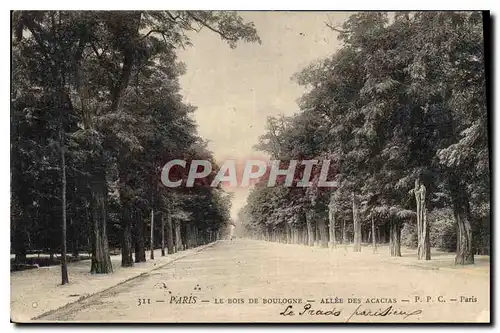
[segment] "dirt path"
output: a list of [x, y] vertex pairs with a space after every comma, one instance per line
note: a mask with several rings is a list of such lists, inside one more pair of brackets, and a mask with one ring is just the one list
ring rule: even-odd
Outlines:
[[[392, 258], [363, 249], [362, 254], [343, 249], [333, 250], [247, 240], [219, 241], [215, 245], [126, 283], [94, 296], [39, 319], [45, 321], [94, 321], [197, 322], [360, 322], [466, 322], [489, 321], [489, 266], [483, 265], [465, 270], [457, 269], [438, 269], [435, 264], [447, 256], [439, 256], [431, 265], [432, 269], [409, 265], [411, 258]], [[343, 303], [332, 303], [341, 299]], [[251, 299], [258, 303], [250, 304]], [[453, 255], [447, 255], [451, 261]]]

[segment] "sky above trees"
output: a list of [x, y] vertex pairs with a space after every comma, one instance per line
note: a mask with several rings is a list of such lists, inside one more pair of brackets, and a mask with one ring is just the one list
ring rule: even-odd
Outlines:
[[[180, 80], [184, 99], [199, 108], [194, 114], [200, 136], [210, 141], [209, 146], [217, 160], [221, 162], [227, 159], [244, 160], [250, 158], [267, 158], [265, 154], [254, 149], [253, 146], [258, 143], [258, 137], [266, 131], [266, 117], [281, 115], [290, 116], [299, 110], [296, 101], [305, 90], [290, 78], [315, 60], [321, 59], [335, 52], [342, 45], [337, 39], [337, 33], [326, 27], [325, 21], [340, 25], [352, 13], [342, 12], [243, 12], [239, 14], [246, 20], [254, 22], [262, 43], [239, 43], [236, 49], [229, 49], [219, 37], [205, 29], [198, 33], [193, 33], [192, 42], [197, 46], [178, 51], [179, 59], [187, 65], [187, 72]], [[233, 218], [245, 203], [249, 188], [227, 189], [234, 192], [232, 211]]]

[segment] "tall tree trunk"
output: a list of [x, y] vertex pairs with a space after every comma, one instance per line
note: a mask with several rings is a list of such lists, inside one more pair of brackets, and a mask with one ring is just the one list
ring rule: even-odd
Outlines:
[[145, 262], [146, 261], [144, 233], [144, 222], [142, 214], [140, 210], [136, 210], [135, 219], [135, 263], [141, 262]]
[[202, 231], [198, 237], [195, 236], [195, 230], [194, 226], [190, 223], [189, 223], [187, 224], [186, 225], [186, 229], [183, 230], [181, 227], [180, 231], [181, 229], [181, 236], [184, 231], [185, 230], [185, 241], [183, 241], [184, 249], [189, 249], [195, 246], [195, 244], [203, 244], [205, 241], [205, 237], [204, 239], [205, 233], [203, 232]]
[[319, 245], [323, 248], [327, 248], [328, 246], [328, 235], [327, 226], [324, 219], [322, 217], [318, 219], [319, 241], [320, 244]]
[[[14, 228], [14, 237], [13, 244], [15, 255], [14, 261], [17, 263], [25, 263], [27, 259], [26, 238], [27, 233], [26, 228], [26, 222], [24, 218], [22, 218], [15, 224]], [[24, 216], [27, 213], [20, 213]]]
[[376, 253], [377, 249], [375, 226], [373, 214], [371, 217], [371, 225], [372, 231], [371, 229], [372, 240], [373, 252]]
[[183, 244], [181, 232], [181, 221], [180, 221], [176, 219], [174, 222], [175, 234], [175, 246], [176, 252], [182, 251], [183, 249]]
[[420, 184], [420, 180], [418, 178], [415, 182], [415, 187], [413, 190], [415, 197], [416, 201], [417, 219], [417, 257], [420, 261], [421, 259], [430, 260], [431, 258], [430, 250], [430, 246], [429, 227], [427, 221], [427, 212], [425, 200], [426, 198], [426, 189], [424, 185]]
[[336, 248], [336, 244], [335, 225], [335, 211], [333, 199], [333, 194], [330, 202], [329, 209], [329, 247], [332, 248]]
[[131, 226], [130, 213], [129, 209], [125, 208], [121, 211], [123, 212], [122, 219], [123, 232], [122, 239], [122, 248], [121, 250], [122, 256], [121, 267], [133, 267], [132, 248], [132, 243]]
[[30, 197], [26, 198], [22, 178], [25, 174], [22, 165], [23, 165], [21, 159], [18, 154], [21, 150], [19, 146], [20, 137], [17, 135], [13, 135], [16, 139], [11, 141], [12, 146], [11, 151], [11, 220], [11, 250], [15, 253], [14, 263], [25, 263], [27, 251], [26, 247], [27, 235], [27, 229], [28, 223], [33, 220], [28, 215], [25, 207], [29, 207]]
[[163, 212], [160, 212], [161, 224], [161, 256], [165, 256], [165, 223], [164, 216]]
[[79, 260], [79, 242], [78, 235], [75, 235], [77, 232], [74, 230], [78, 229], [75, 224], [77, 224], [73, 221], [76, 219], [72, 218], [70, 219], [70, 223], [72, 231], [71, 233], [73, 237], [72, 246], [72, 258], [75, 260]]
[[91, 207], [93, 223], [92, 253], [91, 268], [91, 273], [100, 274], [105, 274], [113, 272], [109, 251], [106, 224], [106, 180], [102, 156], [97, 158], [97, 164], [93, 170], [94, 173], [91, 180], [91, 189], [92, 193], [91, 198]]
[[175, 253], [174, 240], [174, 228], [173, 226], [171, 213], [170, 209], [167, 209], [166, 215], [167, 215], [166, 225], [167, 231], [167, 248], [168, 254], [173, 254]]
[[[93, 162], [97, 162], [91, 169], [93, 173], [91, 181], [91, 199], [93, 226], [91, 273], [109, 273], [113, 271], [110, 258], [106, 228], [106, 173], [101, 151], [100, 154]], [[117, 83], [111, 90], [111, 103], [110, 112], [114, 112], [118, 107], [122, 96], [128, 85], [133, 65], [133, 50], [140, 26], [141, 12], [132, 12], [130, 16], [122, 27], [127, 30], [123, 35], [130, 39], [124, 45], [122, 71]], [[82, 82], [81, 67], [80, 62], [86, 42], [83, 36], [75, 56], [75, 61], [77, 69], [75, 72], [76, 89], [79, 95], [81, 112], [83, 116], [83, 120], [84, 128], [92, 130], [95, 125], [92, 119], [92, 113], [89, 109], [89, 93], [87, 87]], [[138, 262], [138, 251], [136, 245], [136, 262]], [[139, 254], [139, 261], [144, 261], [145, 261], [145, 254], [143, 260]]]
[[422, 224], [423, 228], [422, 232], [423, 254], [423, 259], [428, 260], [432, 259], [431, 258], [430, 235], [430, 229], [427, 218], [427, 209], [425, 206], [425, 201], [423, 201], [422, 220]]
[[[192, 224], [187, 224], [187, 236], [186, 249], [190, 249], [190, 248], [194, 247], [195, 241], [194, 229]], [[205, 243], [205, 237], [204, 239], [205, 234], [203, 232], [201, 239], [199, 239], [200, 243]]]
[[393, 220], [391, 220], [390, 225], [390, 245], [389, 243], [391, 257], [392, 256], [402, 257], [401, 256], [401, 245], [400, 241], [401, 237], [401, 228], [400, 223]]
[[455, 264], [459, 265], [474, 264], [474, 258], [472, 246], [472, 229], [469, 216], [464, 213], [459, 211], [454, 213], [457, 226], [457, 247], [455, 260]]
[[184, 230], [181, 230], [184, 228], [179, 228], [181, 237], [182, 240], [182, 234], [186, 235], [182, 241], [183, 245], [183, 249], [188, 249], [191, 247], [192, 237], [192, 231], [190, 223], [186, 223], [185, 226]]
[[286, 241], [287, 244], [291, 244], [293, 242], [292, 229], [291, 225], [289, 223], [285, 223]]
[[346, 223], [346, 219], [343, 219], [342, 224], [343, 228], [342, 226], [342, 244], [347, 244], [347, 232]]
[[422, 258], [422, 223], [421, 214], [421, 198], [419, 190], [419, 186], [418, 179], [415, 184], [414, 193], [416, 201], [416, 215], [417, 237], [417, 257], [420, 261]]
[[473, 240], [470, 213], [470, 205], [467, 190], [456, 175], [452, 175], [450, 178], [450, 188], [452, 197], [454, 214], [457, 228], [457, 242], [455, 264], [459, 265], [474, 264]]
[[151, 211], [151, 215], [150, 232], [150, 259], [153, 260], [154, 260], [154, 210], [152, 207]]
[[71, 187], [72, 188], [71, 203], [72, 201], [71, 208], [71, 215], [70, 222], [72, 251], [72, 257], [75, 261], [79, 259], [79, 240], [81, 231], [79, 227], [83, 223], [78, 223], [79, 219], [76, 218], [77, 214], [76, 209], [77, 204], [76, 199], [76, 188], [73, 183]]
[[313, 223], [314, 213], [310, 210], [306, 215], [307, 244], [309, 246], [314, 246], [315, 240], [316, 227], [314, 221]]
[[307, 225], [305, 225], [302, 229], [302, 239], [303, 237], [302, 244], [305, 245], [309, 245], [309, 233]]
[[61, 273], [62, 285], [69, 283], [66, 252], [67, 252], [67, 231], [66, 208], [66, 173], [65, 150], [62, 131], [59, 136], [61, 137], [60, 144], [61, 156], [62, 186], [61, 191], [62, 189], [62, 240], [61, 263]]
[[353, 245], [354, 252], [361, 252], [361, 224], [359, 220], [358, 211], [358, 201], [356, 196], [355, 193], [352, 193], [352, 209], [354, 228], [354, 247]]
[[[122, 267], [132, 267], [134, 264], [132, 253], [133, 244], [132, 229], [132, 224], [135, 214], [133, 204], [129, 195], [124, 191], [129, 185], [129, 165], [124, 161], [128, 160], [123, 156], [118, 160], [119, 184], [118, 188], [119, 190], [120, 202], [122, 206], [121, 215], [122, 239], [121, 255], [122, 253], [121, 264]], [[134, 234], [134, 242], [136, 238]]]
[[[107, 194], [106, 173], [103, 152], [99, 151], [97, 156], [90, 158], [90, 169], [92, 173], [90, 178], [91, 198], [91, 214], [92, 224], [91, 238], [92, 248], [91, 273], [102, 274], [111, 273], [113, 270], [109, 252], [106, 223], [106, 200]], [[94, 130], [94, 124], [92, 118], [92, 113], [89, 109], [89, 92], [86, 85], [82, 83], [82, 69], [79, 63], [82, 57], [85, 42], [82, 39], [75, 57], [76, 66], [75, 77], [76, 90], [79, 96], [81, 113], [82, 115], [83, 127], [88, 130]]]

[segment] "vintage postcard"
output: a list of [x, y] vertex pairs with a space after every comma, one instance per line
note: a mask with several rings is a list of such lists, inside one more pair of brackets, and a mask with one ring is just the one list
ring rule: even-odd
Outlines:
[[491, 235], [489, 121], [489, 12], [472, 11], [338, 12], [333, 11], [11, 11], [11, 321], [17, 323], [69, 322], [78, 323], [490, 323], [490, 269]]

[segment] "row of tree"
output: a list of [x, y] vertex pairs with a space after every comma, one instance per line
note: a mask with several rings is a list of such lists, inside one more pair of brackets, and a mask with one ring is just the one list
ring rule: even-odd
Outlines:
[[62, 253], [62, 283], [68, 283], [66, 263], [67, 244], [71, 245], [74, 256], [86, 248], [91, 254], [91, 273], [111, 273], [110, 247], [121, 248], [123, 266], [132, 266], [135, 251], [135, 262], [146, 261], [145, 247], [149, 236], [151, 249], [158, 244], [167, 245], [168, 253], [214, 240], [229, 222], [230, 197], [219, 188], [200, 187], [174, 191], [161, 185], [160, 176], [163, 165], [172, 158], [214, 160], [204, 141], [198, 136], [192, 115], [196, 108], [183, 102], [180, 92], [179, 77], [186, 70], [176, 57], [176, 49], [191, 46], [189, 34], [205, 28], [217, 34], [233, 48], [239, 40], [247, 42], [261, 42], [252, 23], [247, 23], [234, 12], [152, 11], [18, 11], [12, 13], [11, 163], [11, 243], [16, 262], [24, 262], [30, 249]]
[[[486, 98], [485, 55], [483, 39], [483, 15], [479, 12], [409, 12], [392, 14], [371, 12], [354, 14], [340, 28], [327, 23], [344, 45], [329, 58], [313, 63], [294, 77], [307, 91], [299, 101], [300, 112], [291, 117], [273, 117], [268, 120], [267, 133], [262, 136], [257, 147], [278, 160], [306, 160], [331, 161], [329, 179], [337, 182], [334, 188], [317, 187], [319, 165], [312, 169], [313, 187], [268, 187], [266, 178], [254, 187], [239, 217], [249, 233], [255, 237], [286, 242], [335, 246], [339, 237], [343, 242], [354, 241], [354, 251], [361, 251], [361, 241], [389, 240], [391, 256], [400, 256], [401, 230], [405, 223], [416, 224], [418, 259], [430, 259], [430, 244], [428, 211], [451, 208], [456, 225], [456, 264], [474, 264], [474, 252], [483, 245], [475, 235], [489, 233], [490, 191], [487, 102]], [[296, 171], [296, 182], [306, 170], [303, 166]]]

